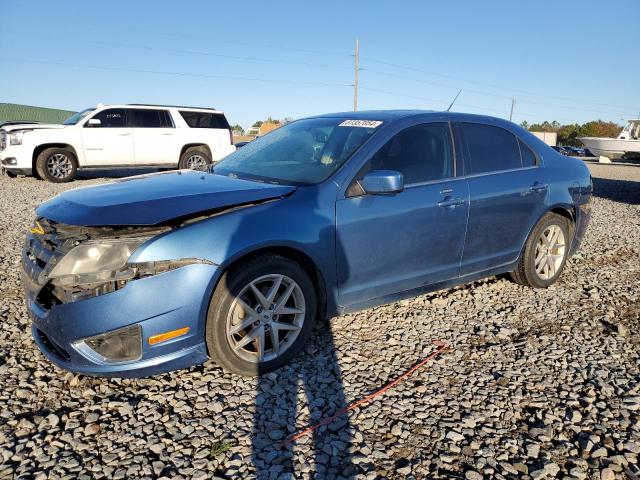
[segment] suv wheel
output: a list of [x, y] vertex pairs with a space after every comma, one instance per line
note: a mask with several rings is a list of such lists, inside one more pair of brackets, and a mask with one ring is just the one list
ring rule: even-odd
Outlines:
[[201, 147], [190, 147], [182, 154], [179, 163], [179, 169], [190, 169], [202, 171], [206, 171], [209, 166], [212, 162], [211, 157], [205, 149]]
[[313, 327], [317, 310], [316, 294], [313, 284], [306, 273], [297, 263], [277, 255], [261, 255], [238, 265], [223, 276], [210, 302], [206, 328], [206, 340], [209, 352], [214, 361], [229, 371], [243, 375], [259, 375], [276, 369], [286, 364], [301, 350]]
[[63, 148], [49, 148], [42, 151], [38, 156], [36, 162], [36, 172], [41, 178], [54, 183], [62, 183], [71, 181], [75, 176], [77, 169], [77, 160], [74, 153], [71, 150]]
[[519, 284], [535, 288], [545, 288], [553, 284], [559, 277], [566, 263], [571, 239], [569, 222], [565, 217], [548, 212], [538, 223], [528, 238], [516, 269], [510, 275], [513, 280]]

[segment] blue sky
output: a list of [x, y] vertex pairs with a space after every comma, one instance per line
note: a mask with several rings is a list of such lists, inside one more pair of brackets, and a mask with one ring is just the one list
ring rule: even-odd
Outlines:
[[462, 89], [454, 110], [508, 117], [512, 98], [516, 98], [514, 121], [559, 120], [562, 124], [600, 118], [617, 122], [640, 115], [640, 44], [637, 33], [640, 22], [640, 3], [636, 0], [614, 1], [392, 1], [255, 2], [171, 1], [32, 1], [3, 3], [0, 34], [0, 101], [78, 110], [99, 103], [160, 103], [216, 107], [226, 112], [230, 122], [247, 126], [268, 116], [297, 118], [326, 112], [350, 110], [353, 106], [353, 56], [355, 38], [361, 39], [360, 109], [419, 108], [441, 110]]

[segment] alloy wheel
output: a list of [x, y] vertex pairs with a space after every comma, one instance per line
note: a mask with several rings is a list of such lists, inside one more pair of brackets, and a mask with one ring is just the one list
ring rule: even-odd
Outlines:
[[301, 331], [305, 318], [305, 299], [301, 288], [294, 280], [287, 276], [279, 274], [269, 274], [255, 279], [243, 288], [233, 302], [227, 315], [226, 326], [227, 339], [232, 349], [240, 358], [253, 363], [260, 363], [276, 359], [289, 349]]
[[46, 165], [47, 171], [52, 177], [60, 179], [64, 179], [71, 174], [73, 167], [72, 161], [68, 156], [63, 153], [56, 153], [48, 157]]
[[204, 171], [206, 170], [208, 165], [206, 159], [201, 155], [197, 154], [193, 154], [187, 158], [186, 164], [186, 168], [195, 170]]
[[536, 273], [542, 280], [550, 280], [556, 275], [560, 268], [564, 259], [566, 246], [565, 245], [565, 237], [561, 228], [557, 225], [549, 225], [541, 234], [536, 245], [534, 266]]

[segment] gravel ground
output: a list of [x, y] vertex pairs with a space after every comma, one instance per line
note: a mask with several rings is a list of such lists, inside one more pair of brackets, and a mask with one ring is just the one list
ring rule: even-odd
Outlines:
[[[315, 339], [293, 365], [259, 379], [236, 378], [212, 364], [144, 380], [111, 380], [77, 376], [57, 369], [42, 357], [30, 337], [30, 324], [22, 299], [18, 259], [24, 233], [32, 221], [34, 207], [54, 194], [73, 187], [104, 182], [95, 176], [62, 187], [27, 178], [0, 178], [0, 308], [3, 332], [0, 342], [0, 478], [245, 478], [300, 478], [626, 478], [638, 478], [640, 446], [640, 167], [590, 164], [595, 181], [592, 223], [579, 254], [570, 261], [558, 284], [546, 290], [529, 290], [503, 279], [494, 278], [337, 318], [317, 328]], [[453, 347], [392, 390], [297, 442], [293, 448], [277, 448], [282, 439], [393, 379], [432, 351], [433, 339], [445, 339]]]

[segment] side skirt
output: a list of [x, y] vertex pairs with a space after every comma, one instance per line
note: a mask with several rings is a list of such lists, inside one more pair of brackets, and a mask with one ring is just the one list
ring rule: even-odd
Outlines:
[[437, 291], [482, 279], [488, 277], [513, 271], [517, 265], [518, 261], [480, 272], [470, 274], [445, 281], [426, 285], [413, 289], [388, 295], [349, 305], [343, 306], [338, 306], [338, 314], [352, 313], [358, 311], [418, 296], [422, 294]]

